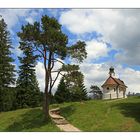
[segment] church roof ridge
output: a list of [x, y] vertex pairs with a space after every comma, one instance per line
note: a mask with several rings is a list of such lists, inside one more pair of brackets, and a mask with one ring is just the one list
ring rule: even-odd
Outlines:
[[102, 87], [106, 85], [119, 85], [127, 87], [124, 83], [123, 81], [118, 78], [115, 78], [111, 76], [109, 76], [109, 77], [104, 83], [102, 86]]

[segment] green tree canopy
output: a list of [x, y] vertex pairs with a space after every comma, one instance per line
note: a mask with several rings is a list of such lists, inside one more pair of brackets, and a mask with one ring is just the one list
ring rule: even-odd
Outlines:
[[[46, 118], [47, 120], [49, 116], [49, 94], [51, 94], [52, 89], [58, 77], [61, 73], [63, 69], [61, 69], [61, 68], [54, 72], [56, 72], [57, 73], [56, 78], [52, 79], [52, 74], [55, 63], [56, 62], [60, 62], [63, 66], [66, 65], [63, 60], [67, 58], [75, 59], [79, 62], [81, 62], [86, 58], [87, 54], [85, 48], [85, 42], [81, 41], [79, 41], [72, 45], [68, 45], [68, 36], [63, 33], [62, 30], [61, 26], [56, 19], [46, 15], [41, 17], [41, 22], [34, 22], [34, 24], [29, 24], [29, 23], [21, 28], [21, 32], [18, 33], [18, 35], [23, 42], [27, 42], [28, 43], [32, 46], [32, 50], [35, 51], [42, 60], [44, 64], [45, 74], [45, 81], [44, 100], [44, 110]], [[68, 68], [67, 71], [68, 73]]]
[[93, 98], [97, 99], [101, 99], [102, 98], [102, 94], [103, 94], [99, 87], [96, 85], [91, 85], [90, 89], [91, 89], [90, 93], [93, 93]]
[[15, 82], [15, 74], [14, 65], [11, 63], [15, 61], [14, 60], [11, 56], [12, 53], [11, 52], [12, 46], [11, 45], [10, 34], [8, 30], [7, 29], [7, 25], [4, 20], [3, 18], [1, 19], [0, 20], [0, 88], [4, 87], [8, 87], [14, 84]]
[[59, 103], [71, 101], [70, 96], [69, 98], [70, 94], [70, 93], [65, 82], [64, 77], [62, 77], [58, 85], [58, 87], [55, 93], [54, 97], [56, 102]]
[[17, 93], [16, 100], [17, 100], [16, 104], [17, 108], [31, 107], [35, 107], [39, 105], [40, 103], [41, 94], [39, 89], [38, 84], [36, 77], [35, 71], [36, 59], [37, 58], [35, 54], [34, 56], [32, 49], [32, 46], [29, 45], [25, 43], [21, 42], [19, 47], [23, 52], [23, 53], [22, 57], [19, 57], [19, 58], [21, 65], [19, 67], [19, 72], [18, 70], [19, 76], [17, 80]]
[[62, 79], [61, 79], [56, 92], [55, 94], [55, 98], [58, 103], [63, 102], [76, 101], [80, 101], [87, 100], [87, 91], [84, 85], [84, 77], [82, 73], [80, 71], [76, 70], [74, 71], [73, 71], [69, 73], [63, 75]]
[[10, 35], [9, 31], [7, 29], [7, 25], [2, 17], [0, 17], [0, 111], [5, 111], [10, 110], [12, 109], [12, 105], [14, 101], [13, 100], [14, 96], [10, 87], [14, 85], [15, 83], [15, 74], [14, 65], [11, 63], [15, 61], [14, 60], [11, 56], [12, 53], [11, 50], [12, 49]]

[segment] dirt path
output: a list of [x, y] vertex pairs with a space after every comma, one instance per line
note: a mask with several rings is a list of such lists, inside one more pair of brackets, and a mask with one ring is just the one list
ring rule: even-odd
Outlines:
[[64, 117], [60, 115], [60, 109], [58, 108], [56, 108], [49, 111], [49, 112], [52, 119], [56, 125], [56, 126], [60, 128], [60, 130], [67, 132], [81, 132], [81, 130], [80, 130], [69, 123]]

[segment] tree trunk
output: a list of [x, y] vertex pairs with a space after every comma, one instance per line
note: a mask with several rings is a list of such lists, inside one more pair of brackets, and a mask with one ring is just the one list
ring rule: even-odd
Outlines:
[[46, 55], [46, 49], [44, 46], [44, 61], [45, 75], [45, 84], [44, 97], [43, 110], [44, 110], [45, 118], [46, 122], [49, 118], [49, 94], [48, 90], [49, 84], [49, 77], [48, 70], [46, 64], [46, 58], [47, 60]]
[[43, 108], [45, 115], [45, 120], [48, 120], [49, 118], [49, 94], [48, 90], [49, 78], [46, 70], [45, 73], [45, 85], [44, 98]]

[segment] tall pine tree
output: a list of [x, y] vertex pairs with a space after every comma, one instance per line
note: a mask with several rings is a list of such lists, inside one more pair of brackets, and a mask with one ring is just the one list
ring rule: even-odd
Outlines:
[[80, 101], [87, 100], [87, 90], [84, 84], [84, 75], [79, 71], [73, 71], [73, 72], [67, 75], [66, 76], [67, 82], [68, 80], [68, 84], [67, 86], [69, 87], [69, 91], [71, 96], [71, 100], [74, 101]]
[[8, 87], [13, 84], [14, 84], [15, 80], [14, 75], [15, 77], [14, 71], [15, 73], [14, 69], [14, 65], [10, 64], [15, 60], [11, 57], [11, 50], [9, 49], [12, 49], [10, 38], [10, 34], [7, 30], [7, 25], [4, 20], [5, 19], [0, 19], [0, 88], [4, 87]]
[[103, 94], [100, 88], [96, 85], [91, 85], [90, 89], [91, 89], [90, 93], [94, 94], [92, 96], [92, 98], [97, 99], [102, 99], [102, 96]]
[[36, 77], [35, 69], [36, 61], [36, 57], [33, 53], [32, 48], [30, 45], [23, 42], [20, 42], [20, 47], [19, 47], [23, 52], [23, 56], [18, 58], [21, 64], [19, 67], [19, 76], [17, 80], [17, 91], [16, 104], [17, 108], [34, 107], [39, 106], [40, 104], [41, 98], [41, 94], [39, 89], [38, 84]]
[[10, 88], [15, 82], [15, 76], [14, 71], [15, 73], [14, 66], [12, 63], [14, 60], [11, 56], [12, 53], [11, 52], [12, 47], [11, 45], [10, 34], [8, 30], [7, 29], [7, 25], [2, 17], [0, 17], [0, 111], [4, 111], [11, 110], [12, 108], [13, 101], [12, 94]]
[[56, 102], [60, 103], [62, 102], [79, 101], [87, 100], [87, 91], [84, 85], [84, 81], [83, 77], [84, 78], [83, 74], [79, 71], [75, 71], [68, 74], [65, 74], [61, 79], [56, 92], [54, 97], [55, 97]]
[[70, 96], [70, 94], [66, 84], [64, 80], [64, 77], [62, 77], [59, 84], [58, 85], [57, 91], [55, 93], [54, 97], [56, 102], [59, 103], [71, 101]]

